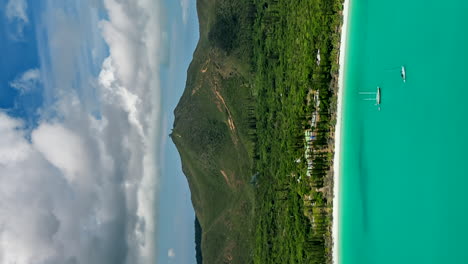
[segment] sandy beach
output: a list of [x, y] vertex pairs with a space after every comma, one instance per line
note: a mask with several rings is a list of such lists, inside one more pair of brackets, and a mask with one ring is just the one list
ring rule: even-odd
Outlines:
[[333, 263], [336, 264], [340, 263], [339, 256], [339, 227], [340, 189], [340, 173], [341, 151], [342, 127], [343, 90], [344, 84], [344, 65], [348, 32], [349, 0], [344, 0], [343, 18], [343, 22], [341, 34], [340, 54], [339, 61], [340, 67], [339, 71], [338, 88], [337, 115], [337, 123], [335, 129], [335, 148], [334, 165], [333, 169], [334, 173], [334, 184], [333, 215], [333, 224], [332, 228], [333, 244]]

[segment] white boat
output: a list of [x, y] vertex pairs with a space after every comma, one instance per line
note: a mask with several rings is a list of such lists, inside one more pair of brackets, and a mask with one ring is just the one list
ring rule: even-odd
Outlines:
[[375, 95], [375, 98], [372, 97], [368, 98], [364, 98], [361, 100], [368, 101], [374, 101], [375, 99], [375, 105], [378, 106], [378, 110], [380, 111], [381, 99], [381, 89], [378, 85], [377, 88], [376, 92], [359, 92], [359, 94], [366, 95]]
[[378, 105], [378, 107], [381, 103], [381, 88], [379, 87], [377, 87], [376, 98], [376, 105]]
[[406, 82], [406, 71], [404, 66], [401, 66], [401, 75], [403, 82]]

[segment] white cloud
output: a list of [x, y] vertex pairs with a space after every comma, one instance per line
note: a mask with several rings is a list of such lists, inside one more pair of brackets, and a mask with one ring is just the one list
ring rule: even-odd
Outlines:
[[26, 0], [9, 0], [7, 4], [6, 3], [5, 13], [6, 17], [10, 23], [14, 23], [15, 31], [13, 37], [18, 39], [23, 37], [23, 32], [25, 25], [29, 24], [29, 19], [27, 15], [27, 10], [28, 6]]
[[187, 24], [188, 20], [188, 12], [190, 5], [190, 0], [180, 0], [180, 4], [182, 11], [182, 19], [184, 24]]
[[5, 165], [9, 164], [23, 161], [28, 154], [29, 150], [29, 146], [25, 140], [18, 140], [22, 138], [21, 134], [13, 133], [16, 131], [20, 131], [23, 125], [21, 121], [12, 119], [0, 112], [0, 134], [2, 135], [0, 138], [0, 165]]
[[172, 248], [171, 247], [168, 251], [168, 257], [171, 258], [175, 258], [176, 257], [175, 250]]
[[[161, 6], [157, 0], [104, 0], [102, 5], [93, 0], [71, 1], [45, 0], [43, 14], [38, 16], [38, 44], [41, 60], [40, 79], [43, 85], [44, 106], [40, 112], [39, 125], [30, 132], [25, 130], [21, 121], [0, 112], [0, 228], [0, 263], [38, 264], [155, 263], [155, 193], [159, 171], [157, 155], [159, 132], [161, 120], [160, 106], [159, 65], [166, 53], [162, 45]], [[30, 80], [36, 79], [35, 74], [27, 73], [11, 83], [26, 92]], [[108, 13], [108, 20], [99, 21], [99, 11], [93, 7], [102, 6]], [[109, 53], [103, 49], [102, 45], [108, 45]]]
[[52, 124], [44, 123], [32, 132], [32, 139], [35, 149], [37, 149], [49, 163], [59, 169], [64, 178], [71, 184], [75, 183], [84, 175], [88, 175], [89, 171], [85, 171], [89, 167], [88, 154], [84, 146], [85, 146], [80, 136], [59, 124]]
[[129, 122], [135, 126], [140, 136], [144, 136], [143, 128], [138, 118], [138, 109], [141, 105], [142, 100], [135, 94], [131, 91], [120, 85], [118, 80], [116, 78], [116, 70], [114, 66], [112, 57], [107, 57], [104, 61], [101, 72], [99, 76], [99, 81], [103, 90], [103, 95], [106, 101], [107, 99], [110, 103], [118, 105], [128, 113], [128, 118]]
[[29, 21], [28, 17], [27, 16], [27, 8], [28, 6], [26, 0], [9, 0], [6, 6], [6, 17], [10, 20], [12, 20], [16, 19], [21, 21], [24, 23], [28, 23]]
[[34, 89], [40, 81], [40, 73], [39, 69], [35, 68], [29, 70], [25, 72], [10, 83], [11, 84], [9, 85], [18, 90], [23, 94], [28, 92]]
[[[62, 160], [60, 155], [69, 156], [75, 151], [77, 138], [62, 125], [43, 123], [33, 133], [31, 142], [27, 140], [20, 120], [13, 119], [0, 112], [0, 130], [5, 139], [0, 141], [0, 198], [2, 202], [0, 206], [0, 262], [24, 264], [35, 263], [70, 263], [74, 259], [79, 263], [103, 263], [106, 259], [105, 253], [96, 252], [110, 247], [109, 232], [114, 228], [117, 215], [112, 211], [119, 207], [119, 199], [112, 201], [109, 196], [119, 198], [119, 186], [100, 177], [96, 177], [92, 183], [86, 183], [90, 172], [78, 169], [67, 156]], [[74, 173], [79, 181], [69, 181], [67, 173]], [[90, 152], [89, 145], [83, 145], [79, 151]], [[95, 161], [94, 168], [103, 167], [100, 161]], [[52, 150], [43, 148], [49, 144], [55, 145]], [[93, 171], [97, 175], [105, 175], [105, 171]], [[5, 155], [7, 151], [15, 150], [13, 155]], [[83, 168], [94, 167], [89, 164]], [[94, 244], [96, 249], [89, 248]], [[63, 150], [58, 152], [58, 146]], [[81, 160], [75, 161], [84, 164]]]
[[[164, 32], [161, 26], [161, 6], [159, 2], [151, 0], [125, 1], [105, 0], [104, 3], [109, 15], [109, 21], [102, 21], [101, 26], [104, 38], [110, 49], [110, 56], [105, 61], [100, 76], [100, 81], [103, 91], [104, 101], [112, 102], [112, 106], [125, 111], [127, 120], [134, 133], [131, 140], [131, 149], [141, 155], [130, 161], [129, 166], [141, 175], [136, 187], [136, 213], [137, 221], [134, 228], [135, 242], [136, 246], [129, 252], [129, 263], [146, 263], [153, 262], [155, 258], [155, 225], [154, 221], [155, 195], [155, 177], [157, 172], [155, 151], [156, 139], [159, 135], [160, 109], [159, 64], [163, 59], [166, 52], [162, 47], [162, 36]], [[114, 99], [120, 102], [115, 103]]]

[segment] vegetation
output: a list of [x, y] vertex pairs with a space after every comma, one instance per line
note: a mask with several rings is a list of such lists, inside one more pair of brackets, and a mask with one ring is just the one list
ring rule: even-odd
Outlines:
[[[175, 111], [175, 121], [172, 136], [181, 156], [184, 172], [188, 179], [199, 226], [197, 243], [203, 253], [203, 263], [326, 263], [330, 261], [331, 251], [332, 180], [331, 175], [334, 116], [336, 104], [336, 79], [338, 71], [338, 53], [342, 0], [198, 0], [197, 5], [200, 18], [200, 41], [189, 69], [186, 89]], [[305, 143], [304, 132], [307, 128], [316, 136], [313, 142]], [[304, 156], [307, 143], [311, 149], [308, 158]], [[313, 164], [311, 171], [307, 172], [309, 163]], [[310, 122], [315, 113], [317, 122]], [[320, 50], [320, 64], [316, 59]]]
[[196, 254], [196, 259], [197, 263], [203, 263], [203, 256], [201, 248], [202, 230], [202, 229], [197, 217], [195, 217], [195, 236]]
[[[187, 177], [191, 191], [192, 199], [201, 231], [201, 249], [203, 256], [203, 263], [237, 263], [242, 264], [251, 263], [254, 233], [255, 187], [250, 183], [253, 164], [253, 144], [249, 136], [248, 122], [252, 104], [252, 90], [250, 84], [250, 66], [247, 51], [252, 48], [245, 43], [252, 43], [249, 39], [251, 30], [245, 29], [253, 25], [253, 16], [249, 17], [248, 6], [242, 1], [220, 0], [203, 0], [197, 2], [198, 12], [205, 14], [200, 21], [200, 29], [201, 37], [188, 72], [186, 89], [175, 111], [175, 119], [173, 131], [171, 136], [180, 154], [184, 173]], [[222, 39], [222, 34], [237, 34], [229, 38], [229, 44]]]
[[[310, 1], [290, 0], [286, 1], [270, 0], [255, 0], [258, 11], [254, 26], [254, 54], [255, 69], [254, 92], [256, 96], [256, 127], [255, 164], [254, 171], [259, 173], [256, 195], [256, 237], [254, 263], [325, 263], [331, 261], [331, 250], [332, 182], [330, 169], [332, 164], [334, 114], [336, 98], [336, 78], [338, 71], [338, 55], [342, 2], [338, 0], [314, 0]], [[307, 128], [314, 132], [315, 139], [311, 144], [312, 151], [309, 159], [304, 158], [304, 132]], [[317, 113], [317, 122], [311, 127], [312, 114]], [[313, 167], [307, 177], [307, 167], [312, 161]], [[320, 59], [316, 56], [320, 52]]]

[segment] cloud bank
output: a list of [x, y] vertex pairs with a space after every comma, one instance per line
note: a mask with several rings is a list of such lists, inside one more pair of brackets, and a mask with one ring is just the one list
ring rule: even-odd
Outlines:
[[[25, 129], [24, 121], [0, 112], [0, 233], [0, 263], [34, 264], [153, 263], [155, 258], [155, 193], [159, 171], [157, 155], [161, 121], [159, 75], [159, 66], [166, 51], [162, 48], [161, 5], [157, 0], [105, 0], [101, 2], [93, 0], [74, 1], [46, 0], [38, 29], [38, 46], [41, 56], [40, 78], [43, 83], [44, 106], [40, 111], [39, 125], [30, 131]], [[27, 91], [30, 81], [36, 80], [39, 70], [31, 70], [10, 83], [14, 88]], [[107, 13], [103, 20], [99, 7]]]

